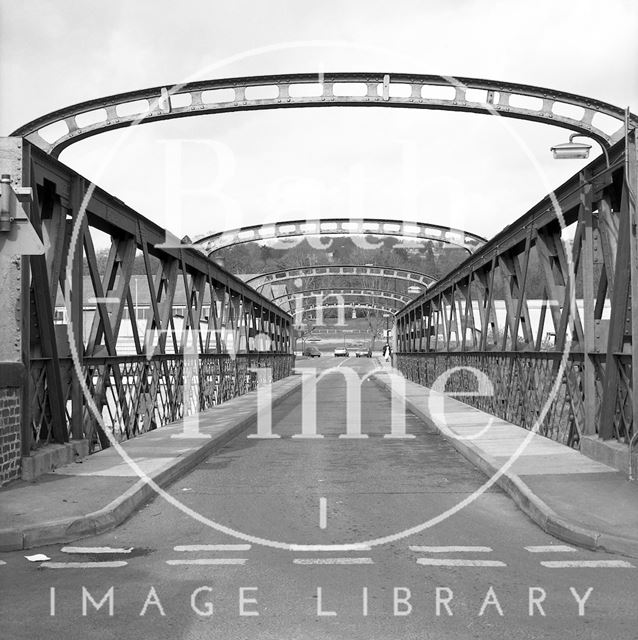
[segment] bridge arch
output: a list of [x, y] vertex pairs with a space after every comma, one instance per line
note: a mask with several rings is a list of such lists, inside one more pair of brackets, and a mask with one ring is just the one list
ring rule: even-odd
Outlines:
[[[310, 235], [380, 235], [407, 238], [415, 240], [427, 240], [459, 246], [471, 254], [487, 242], [482, 236], [462, 230], [440, 225], [414, 221], [407, 222], [389, 219], [365, 218], [356, 219], [350, 218], [325, 218], [288, 221], [261, 225], [253, 225], [214, 233], [198, 239], [194, 244], [209, 255], [221, 249], [237, 244], [279, 238], [303, 238]], [[367, 242], [365, 248], [374, 249], [377, 245]]]
[[323, 288], [307, 289], [278, 295], [272, 298], [272, 301], [276, 303], [281, 300], [286, 300], [289, 302], [301, 299], [307, 299], [319, 296], [346, 296], [369, 297], [395, 301], [405, 305], [413, 300], [414, 296], [394, 292], [389, 290], [369, 288], [363, 289], [349, 289], [327, 288]]
[[[205, 80], [178, 85], [153, 87], [90, 100], [63, 108], [42, 116], [17, 129], [12, 135], [23, 137], [56, 158], [62, 150], [75, 142], [103, 132], [136, 124], [190, 116], [238, 111], [295, 107], [374, 106], [431, 109], [489, 114], [550, 124], [590, 136], [607, 148], [620, 138], [624, 120], [624, 111], [616, 106], [580, 95], [529, 85], [467, 77], [449, 78], [440, 75], [370, 72], [343, 72], [339, 73], [301, 73]], [[615, 130], [610, 132], [596, 121], [605, 117]], [[638, 125], [638, 117], [631, 115], [632, 124]]]
[[260, 291], [266, 285], [278, 284], [306, 277], [356, 276], [382, 278], [406, 281], [413, 285], [419, 285], [425, 288], [437, 281], [436, 277], [413, 270], [393, 267], [360, 265], [331, 264], [327, 265], [303, 266], [256, 275], [248, 279], [245, 283]]
[[347, 302], [344, 300], [333, 303], [327, 303], [323, 302], [307, 307], [300, 307], [291, 312], [295, 325], [301, 324], [305, 313], [314, 312], [320, 325], [323, 325], [323, 311], [334, 309], [337, 311], [337, 326], [345, 326], [345, 310], [348, 308], [365, 310], [379, 312], [392, 316], [392, 323], [394, 326], [394, 319], [400, 310], [387, 304], [384, 304], [382, 300], [371, 298], [371, 302], [367, 303], [361, 302]]
[[372, 302], [368, 303], [358, 302], [347, 302], [342, 305], [338, 303], [325, 303], [308, 307], [305, 307], [294, 312], [293, 316], [296, 317], [302, 313], [314, 311], [318, 309], [337, 309], [344, 306], [359, 309], [363, 309], [373, 311], [377, 311], [390, 314], [394, 317], [399, 310], [389, 305], [386, 305], [381, 302]]

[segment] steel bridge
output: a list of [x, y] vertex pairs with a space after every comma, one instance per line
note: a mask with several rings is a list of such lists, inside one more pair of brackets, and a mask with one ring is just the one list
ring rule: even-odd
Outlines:
[[[595, 99], [538, 87], [480, 79], [389, 73], [322, 73], [220, 79], [146, 89], [84, 102], [43, 116], [0, 140], [1, 195], [0, 252], [6, 312], [0, 321], [0, 391], [3, 397], [1, 484], [19, 477], [21, 460], [51, 445], [88, 441], [91, 452], [109, 446], [108, 430], [118, 441], [133, 438], [257, 388], [259, 369], [270, 369], [273, 382], [293, 373], [294, 319], [281, 305], [309, 294], [356, 297], [347, 304], [394, 315], [395, 366], [409, 379], [430, 387], [445, 370], [455, 369], [447, 389], [473, 405], [527, 429], [540, 420], [543, 435], [582, 450], [587, 439], [612, 440], [630, 452], [637, 435], [638, 387], [638, 276], [636, 115]], [[346, 218], [299, 220], [213, 232], [195, 242], [168, 246], [164, 229], [60, 162], [58, 153], [75, 142], [116, 128], [196, 115], [279, 108], [361, 106], [450, 110], [522, 119], [557, 126], [595, 139], [606, 152], [489, 240], [469, 232], [429, 222]], [[335, 235], [363, 236], [366, 247], [377, 246], [381, 236], [399, 237], [411, 242], [434, 241], [464, 248], [468, 258], [440, 279], [404, 268], [358, 265], [303, 266], [255, 275], [246, 283], [215, 262], [216, 251], [246, 242], [268, 241], [284, 248], [303, 238]], [[140, 258], [151, 301], [147, 317], [139, 319], [131, 288], [135, 259]], [[532, 265], [539, 265], [542, 291], [539, 314], [531, 313]], [[493, 396], [479, 396], [469, 366], [496, 381]], [[92, 233], [104, 233], [111, 240], [106, 265], [99, 267]], [[131, 328], [135, 353], [124, 355], [120, 347], [124, 325]], [[183, 319], [172, 313], [177, 299], [186, 301]], [[58, 321], [57, 305], [65, 306], [68, 323]], [[284, 286], [286, 292], [267, 294], [274, 284]], [[412, 284], [422, 289], [416, 297], [405, 290]], [[335, 304], [318, 304], [311, 309], [339, 307]], [[394, 282], [395, 292], [377, 285]], [[357, 284], [338, 285], [356, 276]]]

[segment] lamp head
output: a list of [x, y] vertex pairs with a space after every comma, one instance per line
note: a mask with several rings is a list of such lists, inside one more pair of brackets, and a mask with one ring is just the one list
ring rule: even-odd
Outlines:
[[586, 159], [589, 157], [589, 153], [592, 147], [589, 144], [574, 142], [572, 139], [580, 134], [572, 134], [569, 138], [569, 142], [552, 146], [551, 149], [554, 159]]

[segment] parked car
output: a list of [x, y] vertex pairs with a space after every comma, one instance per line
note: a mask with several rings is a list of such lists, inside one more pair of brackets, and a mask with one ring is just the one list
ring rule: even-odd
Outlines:
[[342, 348], [335, 348], [334, 351], [334, 357], [349, 357], [349, 351], [344, 347], [340, 347]]
[[315, 346], [311, 345], [307, 346], [306, 346], [302, 353], [302, 355], [312, 358], [313, 357], [320, 357], [321, 353], [319, 349]]
[[372, 350], [370, 349], [360, 349], [355, 352], [355, 354], [357, 358], [362, 357], [366, 357], [371, 358], [372, 356]]

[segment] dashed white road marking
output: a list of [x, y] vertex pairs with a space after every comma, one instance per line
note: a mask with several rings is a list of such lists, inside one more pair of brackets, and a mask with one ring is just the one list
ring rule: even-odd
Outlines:
[[111, 561], [89, 562], [59, 562], [47, 561], [42, 563], [38, 566], [54, 569], [81, 569], [104, 568], [119, 568], [127, 565], [127, 561]]
[[410, 551], [429, 553], [444, 553], [467, 552], [489, 553], [493, 551], [492, 547], [478, 546], [409, 546]]
[[251, 549], [252, 545], [248, 544], [196, 544], [194, 545], [178, 545], [174, 547], [174, 551], [181, 552], [191, 552], [214, 551], [247, 551]]
[[88, 547], [66, 546], [61, 548], [61, 552], [71, 554], [125, 554], [130, 553], [133, 549], [133, 547], [125, 548], [97, 547]]
[[540, 564], [545, 567], [552, 568], [634, 568], [634, 565], [626, 561], [618, 560], [575, 560], [573, 561], [542, 561]]
[[568, 545], [533, 545], [524, 547], [528, 552], [533, 553], [540, 553], [565, 552], [575, 552], [576, 549]]
[[319, 503], [320, 510], [319, 517], [319, 527], [322, 529], [326, 529], [327, 525], [327, 501], [325, 497], [321, 497]]
[[507, 566], [504, 562], [491, 560], [456, 559], [417, 558], [416, 562], [420, 565], [431, 566], [452, 566], [475, 567], [503, 567]]
[[294, 564], [305, 565], [367, 565], [374, 564], [372, 558], [368, 557], [354, 557], [352, 558], [346, 557], [344, 558], [295, 558], [293, 561]]
[[1, 560], [0, 561], [0, 565], [6, 565], [6, 562]]
[[360, 551], [371, 551], [371, 546], [361, 543], [354, 543], [350, 544], [318, 545], [302, 545], [290, 544], [290, 550], [294, 551], [315, 552], [323, 552]]
[[189, 560], [175, 559], [167, 560], [166, 563], [173, 566], [184, 565], [244, 565], [248, 560], [244, 558], [204, 558], [202, 559], [195, 559]]

